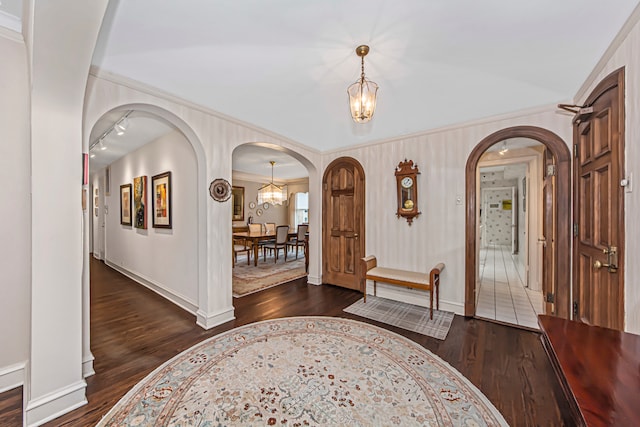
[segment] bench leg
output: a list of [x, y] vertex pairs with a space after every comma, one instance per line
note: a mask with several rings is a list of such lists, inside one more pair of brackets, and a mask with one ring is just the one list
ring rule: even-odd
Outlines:
[[432, 287], [429, 292], [430, 296], [430, 320], [433, 320], [433, 287]]
[[374, 296], [378, 295], [377, 294], [377, 283], [378, 282], [374, 281]]

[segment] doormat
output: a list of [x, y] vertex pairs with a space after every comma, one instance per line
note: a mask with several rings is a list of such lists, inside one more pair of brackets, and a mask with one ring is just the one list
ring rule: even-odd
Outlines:
[[430, 319], [430, 313], [429, 308], [378, 297], [371, 295], [367, 295], [367, 303], [362, 299], [347, 307], [343, 311], [383, 323], [398, 327], [437, 339], [444, 340], [447, 335], [454, 317], [454, 313], [434, 309], [433, 314], [433, 320]]

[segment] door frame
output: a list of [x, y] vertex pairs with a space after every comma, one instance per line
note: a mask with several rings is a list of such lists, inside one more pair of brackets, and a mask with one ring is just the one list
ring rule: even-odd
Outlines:
[[472, 151], [468, 157], [465, 172], [466, 207], [465, 212], [465, 316], [474, 317], [476, 308], [477, 250], [477, 167], [484, 152], [494, 144], [507, 139], [516, 138], [527, 138], [535, 140], [546, 146], [556, 158], [557, 164], [557, 186], [556, 190], [557, 202], [553, 213], [556, 219], [557, 231], [555, 251], [554, 255], [557, 267], [555, 281], [557, 285], [555, 299], [556, 316], [566, 318], [570, 317], [571, 285], [570, 281], [571, 249], [571, 154], [567, 145], [559, 136], [548, 130], [533, 126], [516, 126], [497, 131], [481, 140]]

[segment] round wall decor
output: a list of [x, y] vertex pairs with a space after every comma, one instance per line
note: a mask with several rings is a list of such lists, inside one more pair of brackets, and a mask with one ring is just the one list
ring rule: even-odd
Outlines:
[[261, 216], [263, 214], [263, 210], [259, 208], [256, 211], [256, 215], [259, 216]]
[[256, 207], [256, 203], [252, 201], [249, 204], [249, 208], [252, 209], [254, 209]]
[[219, 178], [211, 182], [209, 189], [210, 195], [213, 199], [219, 202], [223, 202], [228, 200], [231, 195], [231, 185], [226, 179]]

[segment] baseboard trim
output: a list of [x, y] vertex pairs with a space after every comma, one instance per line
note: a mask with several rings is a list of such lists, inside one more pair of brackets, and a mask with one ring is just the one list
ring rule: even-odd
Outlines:
[[158, 284], [135, 273], [117, 265], [105, 259], [105, 264], [138, 283], [144, 286], [190, 313], [197, 316], [197, 306], [185, 298]]
[[24, 383], [26, 362], [17, 363], [0, 369], [0, 393], [4, 392], [23, 385]]
[[320, 276], [314, 276], [308, 275], [307, 278], [307, 283], [309, 284], [316, 285], [320, 285], [322, 284], [322, 280]]
[[83, 379], [68, 386], [33, 400], [27, 402], [24, 412], [24, 425], [30, 427], [34, 426], [39, 426], [60, 416], [87, 404], [86, 394], [85, 393], [87, 384]]
[[231, 308], [214, 313], [206, 313], [199, 310], [197, 313], [197, 319], [196, 324], [201, 327], [207, 330], [219, 325], [235, 319], [234, 309], [232, 306]]
[[90, 376], [95, 375], [95, 372], [93, 367], [93, 363], [95, 359], [95, 358], [92, 353], [89, 353], [89, 355], [85, 356], [82, 363], [82, 368], [83, 378], [86, 378]]

